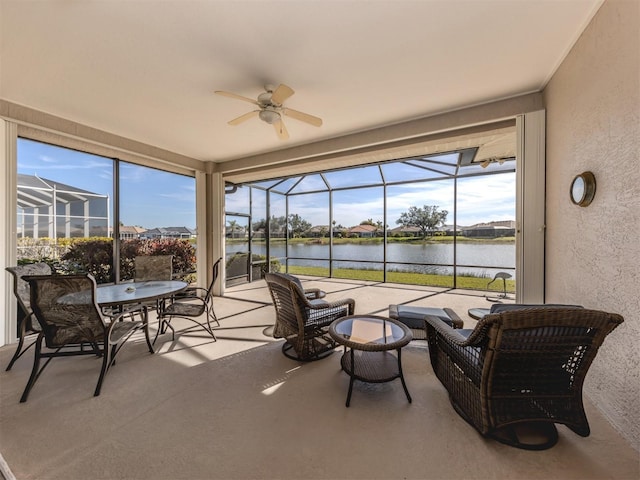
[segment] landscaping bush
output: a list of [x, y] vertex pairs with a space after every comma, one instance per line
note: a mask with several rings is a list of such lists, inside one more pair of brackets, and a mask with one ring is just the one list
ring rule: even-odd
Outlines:
[[112, 267], [113, 258], [112, 249], [112, 239], [82, 239], [77, 241], [72, 244], [67, 252], [62, 256], [60, 265], [63, 273], [68, 274], [74, 274], [91, 273], [95, 278], [97, 283], [109, 283], [115, 281]]
[[[194, 246], [187, 240], [175, 239], [133, 239], [122, 241], [120, 253], [120, 280], [134, 279], [134, 258], [138, 255], [173, 255], [173, 272], [186, 272], [195, 270], [196, 259]], [[70, 246], [68, 251], [62, 256], [60, 264], [56, 270], [67, 274], [90, 273], [96, 278], [97, 283], [109, 283], [115, 281], [112, 267], [113, 259], [113, 243], [111, 239], [106, 238], [102, 239], [84, 239], [76, 241]]]

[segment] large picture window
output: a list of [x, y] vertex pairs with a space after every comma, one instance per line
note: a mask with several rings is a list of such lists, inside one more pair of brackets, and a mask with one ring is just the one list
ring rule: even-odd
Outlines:
[[174, 270], [185, 275], [192, 275], [195, 268], [196, 213], [195, 208], [195, 178], [181, 175], [19, 137], [17, 145], [17, 258], [19, 263], [45, 260], [61, 273], [89, 272], [95, 275], [98, 284], [133, 279], [133, 256], [140, 254], [150, 255], [165, 253], [174, 254]]

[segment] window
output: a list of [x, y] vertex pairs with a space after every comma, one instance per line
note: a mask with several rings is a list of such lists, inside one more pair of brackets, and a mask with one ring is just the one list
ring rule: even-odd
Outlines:
[[[100, 284], [131, 278], [131, 269], [114, 268], [114, 243], [171, 239], [195, 243], [196, 232], [195, 217], [195, 181], [193, 177], [167, 172], [19, 137], [17, 145], [17, 234], [18, 262], [46, 260], [62, 273], [91, 272]], [[180, 264], [187, 270], [195, 269], [195, 246], [191, 255], [188, 247], [179, 245], [184, 260]], [[144, 253], [153, 254], [156, 247], [146, 245]], [[120, 249], [121, 258], [136, 252]], [[113, 192], [119, 192], [118, 199]]]

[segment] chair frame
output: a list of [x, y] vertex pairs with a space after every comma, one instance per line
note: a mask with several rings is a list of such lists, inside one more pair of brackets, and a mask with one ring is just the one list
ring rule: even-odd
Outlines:
[[285, 338], [285, 342], [282, 347], [283, 354], [289, 358], [300, 361], [309, 361], [318, 360], [327, 356], [333, 352], [336, 346], [335, 342], [328, 333], [328, 328], [331, 323], [338, 318], [354, 314], [355, 308], [355, 300], [348, 298], [333, 302], [329, 302], [322, 300], [310, 300], [300, 286], [299, 281], [292, 280], [288, 274], [268, 273], [265, 276], [276, 312], [276, 320], [273, 334], [274, 338]]
[[27, 282], [22, 279], [23, 274], [52, 274], [50, 266], [43, 262], [33, 264], [19, 265], [15, 267], [6, 267], [5, 270], [11, 274], [13, 278], [13, 291], [16, 298], [19, 309], [23, 315], [18, 318], [18, 345], [5, 371], [10, 371], [16, 361], [28, 350], [35, 345], [37, 338], [30, 343], [23, 349], [25, 341], [25, 337], [40, 333], [40, 326], [38, 322], [34, 320], [33, 312], [30, 305], [29, 287]]
[[[134, 332], [144, 328], [147, 345], [150, 353], [154, 353], [147, 328], [148, 317], [147, 306], [139, 306], [124, 310], [113, 317], [105, 315], [96, 300], [96, 282], [93, 276], [89, 274], [84, 275], [51, 275], [23, 276], [24, 281], [29, 282], [31, 291], [31, 303], [35, 317], [43, 328], [36, 338], [34, 360], [32, 370], [20, 400], [21, 404], [26, 402], [31, 391], [37, 380], [53, 358], [59, 357], [85, 355], [95, 355], [103, 359], [98, 381], [93, 395], [99, 397], [104, 379], [110, 367], [114, 365], [117, 354]], [[40, 296], [39, 283], [46, 284], [48, 290], [53, 288], [50, 284], [52, 280], [56, 282], [80, 282], [85, 281], [87, 290], [70, 292], [77, 294], [89, 291], [90, 295], [89, 301], [83, 301], [80, 305], [87, 308], [87, 314], [93, 315], [94, 325], [96, 321], [101, 322], [102, 332], [95, 338], [91, 338], [89, 334], [84, 338], [76, 338], [69, 343], [57, 336], [67, 325], [74, 327], [70, 323], [63, 326], [49, 321], [48, 311], [44, 310], [40, 302]], [[123, 321], [123, 317], [130, 316], [133, 311], [142, 311], [143, 321]], [[42, 351], [43, 339], [47, 348], [53, 351]], [[92, 345], [91, 349], [84, 349], [87, 344]], [[40, 366], [41, 359], [46, 359], [44, 364]], [[90, 325], [83, 329], [90, 330]], [[95, 331], [89, 333], [94, 336]]]
[[[589, 436], [590, 429], [583, 406], [582, 389], [585, 376], [605, 337], [624, 320], [619, 314], [579, 308], [526, 308], [485, 315], [472, 331], [454, 330], [436, 317], [429, 316], [425, 319], [430, 358], [435, 374], [449, 393], [450, 400], [455, 410], [482, 435], [518, 448], [541, 450], [551, 447], [559, 440], [555, 423], [563, 424], [580, 436]], [[521, 434], [525, 428], [536, 430], [546, 438], [543, 442], [527, 442]]]
[[[172, 318], [180, 318], [188, 320], [200, 326], [212, 337], [214, 341], [217, 341], [213, 328], [212, 323], [219, 327], [220, 325], [214, 310], [213, 299], [213, 288], [219, 276], [219, 271], [222, 258], [219, 258], [214, 264], [212, 270], [212, 279], [207, 289], [199, 287], [190, 287], [184, 292], [173, 297], [168, 305], [162, 304], [158, 310], [159, 327], [153, 342], [154, 344], [160, 333], [164, 334], [168, 327], [172, 332], [172, 341], [175, 340], [175, 330], [171, 323]], [[205, 314], [205, 321], [199, 321], [198, 317]]]

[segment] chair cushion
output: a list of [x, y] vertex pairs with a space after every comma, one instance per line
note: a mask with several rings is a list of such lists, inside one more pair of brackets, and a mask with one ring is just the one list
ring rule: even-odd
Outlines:
[[312, 299], [308, 302], [314, 305], [325, 305], [329, 303], [325, 300], [321, 299]]
[[529, 308], [584, 308], [578, 305], [562, 304], [495, 304], [491, 306], [490, 313], [499, 313], [507, 311], [519, 310]]
[[454, 323], [452, 319], [445, 310], [441, 308], [408, 306], [400, 305], [389, 305], [389, 317], [397, 320], [403, 323], [408, 327], [414, 329], [424, 329], [424, 317], [427, 315], [435, 316], [439, 318], [444, 322], [453, 327]]

